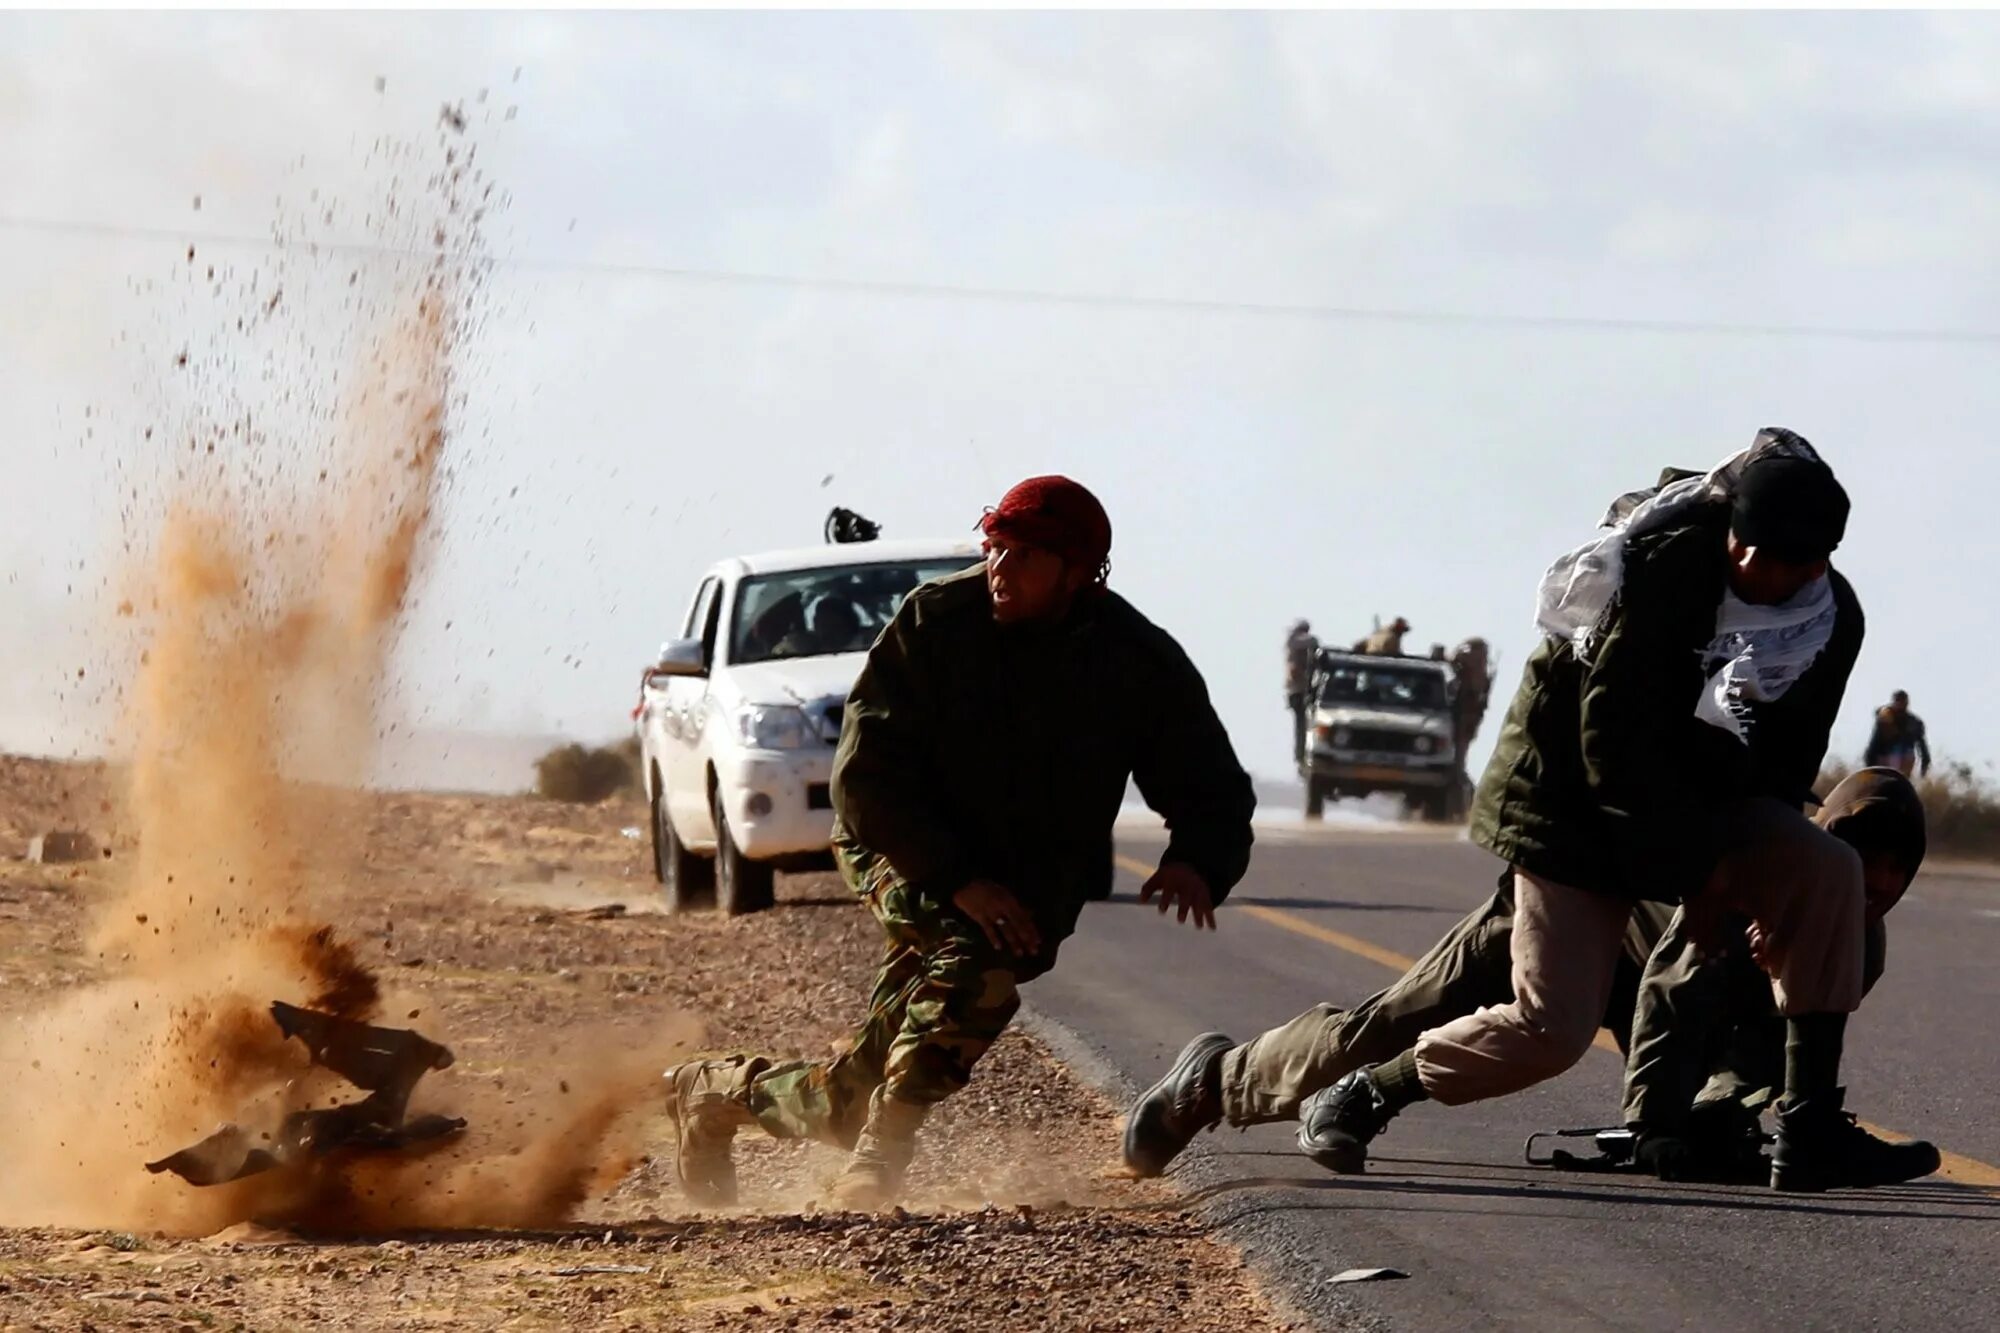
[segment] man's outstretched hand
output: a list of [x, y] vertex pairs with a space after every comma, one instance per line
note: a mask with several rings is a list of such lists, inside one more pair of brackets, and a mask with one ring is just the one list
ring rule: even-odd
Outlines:
[[1158, 894], [1158, 911], [1164, 914], [1170, 907], [1178, 906], [1177, 920], [1185, 924], [1192, 915], [1196, 928], [1216, 929], [1216, 924], [1212, 896], [1208, 885], [1199, 873], [1185, 863], [1169, 862], [1160, 866], [1140, 890], [1140, 901], [1145, 904]]
[[974, 880], [956, 892], [953, 902], [958, 911], [981, 928], [995, 949], [1025, 957], [1040, 953], [1041, 941], [1034, 919], [1009, 889], [990, 880]]

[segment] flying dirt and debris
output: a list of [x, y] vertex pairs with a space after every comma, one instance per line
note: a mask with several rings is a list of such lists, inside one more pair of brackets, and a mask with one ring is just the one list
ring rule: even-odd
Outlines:
[[[540, 1114], [479, 1113], [476, 1094], [453, 1082], [420, 1092], [416, 1119], [403, 1119], [409, 1087], [384, 1088], [332, 1049], [383, 1013], [389, 987], [357, 959], [327, 892], [353, 869], [360, 850], [358, 793], [380, 731], [388, 665], [434, 533], [464, 342], [479, 314], [481, 230], [492, 192], [459, 121], [448, 120], [430, 149], [383, 142], [374, 150], [392, 175], [377, 227], [390, 256], [365, 275], [303, 243], [307, 221], [264, 266], [202, 271], [193, 321], [216, 332], [174, 355], [187, 406], [159, 435], [182, 444], [126, 509], [132, 661], [119, 818], [135, 845], [118, 863], [119, 891], [96, 913], [91, 940], [103, 977], [22, 1020], [0, 1050], [11, 1076], [0, 1096], [0, 1222], [138, 1227], [201, 1235], [241, 1221], [378, 1227], [541, 1224], [561, 1218], [600, 1176], [630, 1159], [612, 1131], [691, 1029], [664, 1023], [656, 1049], [575, 1072]], [[351, 353], [326, 354], [305, 329], [330, 301], [363, 349], [359, 375], [341, 379]], [[376, 1091], [361, 1103], [338, 1105], [342, 1075]]]

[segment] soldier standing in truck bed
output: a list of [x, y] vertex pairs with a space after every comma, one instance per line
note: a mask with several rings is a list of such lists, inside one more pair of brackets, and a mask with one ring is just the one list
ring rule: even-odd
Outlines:
[[1388, 627], [1376, 630], [1363, 641], [1359, 651], [1374, 655], [1403, 656], [1403, 636], [1412, 628], [1407, 620], [1399, 616]]
[[1312, 679], [1319, 646], [1307, 620], [1301, 619], [1294, 623], [1286, 639], [1286, 699], [1293, 718], [1294, 764], [1304, 763], [1306, 738], [1310, 713]]
[[1460, 644], [1450, 657], [1456, 689], [1454, 700], [1454, 740], [1461, 767], [1489, 706], [1491, 687], [1491, 677], [1488, 645], [1484, 639], [1475, 637]]

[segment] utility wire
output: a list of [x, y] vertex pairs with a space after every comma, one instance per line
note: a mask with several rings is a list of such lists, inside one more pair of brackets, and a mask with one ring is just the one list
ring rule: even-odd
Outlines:
[[2000, 344], [2000, 330], [1805, 324], [1767, 324], [1663, 318], [1580, 316], [1171, 297], [999, 287], [559, 259], [507, 257], [349, 242], [281, 241], [270, 237], [184, 231], [165, 228], [0, 215], [0, 230], [282, 250], [295, 249], [370, 257], [452, 261], [534, 272], [614, 275], [729, 286], [808, 290], [921, 299], [1286, 318], [1331, 322], [1371, 322], [1422, 326], [1848, 341], [1852, 342], [1988, 346]]

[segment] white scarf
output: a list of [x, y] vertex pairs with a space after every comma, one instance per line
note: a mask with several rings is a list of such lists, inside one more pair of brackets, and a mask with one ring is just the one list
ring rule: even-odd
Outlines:
[[[1724, 461], [1705, 476], [1683, 479], [1653, 493], [1622, 496], [1607, 513], [1599, 534], [1557, 559], [1541, 578], [1535, 622], [1543, 634], [1558, 641], [1570, 640], [1586, 660], [1594, 651], [1602, 618], [1622, 583], [1624, 546], [1629, 538], [1673, 525], [1701, 503], [1730, 496], [1746, 464], [1766, 456], [1818, 457], [1804, 441], [1788, 442], [1760, 433], [1752, 446]], [[1696, 708], [1696, 716], [1746, 742], [1752, 704], [1778, 699], [1802, 676], [1830, 641], [1837, 610], [1829, 580], [1822, 576], [1781, 606], [1752, 606], [1726, 590], [1718, 609], [1716, 633], [1702, 654], [1708, 681]]]

